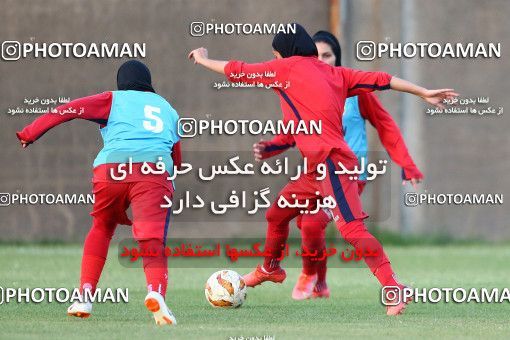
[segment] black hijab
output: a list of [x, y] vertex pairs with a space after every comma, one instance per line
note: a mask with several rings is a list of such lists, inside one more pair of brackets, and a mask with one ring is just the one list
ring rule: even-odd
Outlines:
[[283, 58], [294, 56], [318, 56], [317, 49], [312, 39], [306, 31], [301, 25], [294, 23], [296, 33], [288, 32], [285, 33], [281, 32], [275, 35], [272, 44], [273, 49], [280, 53]]
[[341, 48], [338, 40], [332, 33], [325, 31], [317, 31], [312, 38], [315, 43], [320, 42], [322, 42], [328, 44], [331, 48], [336, 58], [335, 65], [336, 66], [341, 66]]
[[119, 68], [117, 74], [117, 86], [119, 90], [131, 90], [142, 91], [155, 92], [152, 86], [151, 79], [151, 75], [149, 70], [147, 66], [143, 63], [137, 60], [129, 60], [122, 64]]

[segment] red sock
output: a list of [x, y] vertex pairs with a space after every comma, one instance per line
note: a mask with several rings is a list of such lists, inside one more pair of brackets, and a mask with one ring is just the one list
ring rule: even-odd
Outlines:
[[318, 276], [317, 278], [317, 282], [316, 286], [325, 286], [323, 285], [326, 281], [327, 265], [327, 256], [323, 261], [319, 261], [317, 265], [317, 272]]
[[388, 258], [384, 252], [383, 248], [377, 239], [367, 231], [362, 221], [363, 220], [355, 220], [346, 224], [339, 229], [344, 239], [352, 245], [353, 245], [356, 250], [367, 251], [367, 250], [376, 251], [380, 255], [376, 256], [364, 257], [364, 260], [369, 268], [379, 281], [382, 286], [389, 286], [398, 285], [393, 271]]
[[93, 293], [96, 288], [104, 266], [107, 256], [109, 244], [115, 230], [116, 224], [117, 223], [100, 220], [94, 217], [93, 224], [85, 240], [84, 245], [81, 268], [80, 287], [80, 292], [84, 289], [90, 289]]
[[280, 260], [282, 253], [282, 249], [285, 249], [285, 244], [287, 240], [289, 231], [289, 227], [288, 223], [285, 225], [279, 225], [269, 222], [267, 231], [266, 235], [265, 252], [269, 252], [271, 255], [264, 257], [263, 269], [267, 271], [267, 272], [271, 272], [280, 268]]
[[165, 298], [168, 281], [168, 259], [165, 255], [164, 250], [164, 241], [161, 239], [148, 239], [146, 240], [139, 240], [139, 246], [141, 250], [146, 249], [150, 249], [157, 252], [158, 256], [143, 257], [143, 266], [146, 278], [148, 292], [155, 291], [159, 293]]
[[[317, 278], [316, 288], [319, 290], [326, 288], [326, 280], [327, 266], [328, 256], [324, 260], [318, 261], [316, 269], [318, 277]], [[331, 220], [331, 217], [325, 212], [322, 209], [318, 218], [321, 222], [323, 226], [323, 233], [324, 243], [324, 247], [326, 246], [325, 239], [325, 232], [328, 224]]]
[[390, 262], [388, 262], [383, 264], [377, 268], [374, 274], [378, 279], [382, 286], [403, 286], [396, 280], [396, 276], [391, 266]]
[[297, 222], [298, 227], [301, 231], [303, 248], [312, 253], [317, 252], [317, 256], [312, 257], [308, 256], [304, 256], [302, 259], [303, 269], [303, 274], [310, 275], [316, 274], [318, 268], [326, 259], [318, 260], [321, 258], [326, 245], [325, 242], [325, 229], [329, 221], [329, 217], [322, 209], [317, 213], [312, 215], [308, 214], [302, 215], [298, 217]]

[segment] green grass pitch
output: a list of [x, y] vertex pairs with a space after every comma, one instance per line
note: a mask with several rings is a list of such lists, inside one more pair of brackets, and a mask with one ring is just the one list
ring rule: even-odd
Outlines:
[[[369, 338], [413, 339], [508, 338], [510, 331], [510, 304], [443, 303], [433, 304], [411, 303], [403, 316], [387, 317], [379, 299], [379, 285], [368, 269], [331, 269], [328, 273], [328, 281], [332, 295], [332, 299], [295, 302], [289, 297], [299, 269], [289, 267], [287, 280], [281, 285], [267, 283], [254, 289], [249, 289], [246, 303], [239, 309], [214, 309], [207, 304], [203, 290], [204, 284], [209, 275], [218, 268], [171, 268], [169, 272], [170, 284], [166, 298], [179, 323], [175, 328], [156, 326], [142, 303], [146, 293], [142, 268], [123, 268], [115, 257], [117, 248], [110, 248], [111, 257], [107, 263], [100, 283], [100, 287], [129, 287], [129, 304], [95, 304], [92, 317], [82, 320], [66, 316], [67, 305], [55, 303], [27, 304], [8, 303], [0, 305], [0, 339], [7, 339], [143, 339], [173, 338], [178, 339], [222, 339], [272, 336], [276, 339]], [[386, 247], [387, 251], [402, 282], [418, 287], [495, 287], [502, 288], [510, 286], [510, 247], [506, 245], [458, 245], [454, 246], [422, 246]], [[80, 245], [0, 245], [0, 287], [74, 287], [78, 280], [81, 251]], [[247, 271], [237, 269], [242, 275]]]

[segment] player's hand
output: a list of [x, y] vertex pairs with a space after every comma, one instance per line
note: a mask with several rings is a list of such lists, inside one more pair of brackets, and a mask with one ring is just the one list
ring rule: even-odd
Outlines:
[[459, 96], [460, 95], [453, 90], [455, 89], [439, 89], [437, 90], [426, 90], [422, 96], [423, 99], [430, 104], [431, 104], [442, 109], [445, 107], [443, 101], [446, 99], [450, 100]]
[[253, 144], [253, 147], [254, 157], [257, 162], [261, 161], [263, 158], [263, 153], [265, 149], [264, 140], [262, 139], [257, 143]]
[[403, 187], [408, 182], [412, 185], [415, 190], [417, 190], [417, 186], [420, 182], [421, 184], [421, 179], [413, 178], [412, 178], [408, 180], [403, 180], [402, 183]]
[[30, 143], [24, 140], [20, 140], [20, 142], [22, 146], [22, 148], [27, 148]]
[[208, 52], [206, 48], [202, 47], [196, 49], [191, 51], [188, 55], [188, 58], [194, 60], [194, 64], [201, 64], [202, 61], [208, 59]]

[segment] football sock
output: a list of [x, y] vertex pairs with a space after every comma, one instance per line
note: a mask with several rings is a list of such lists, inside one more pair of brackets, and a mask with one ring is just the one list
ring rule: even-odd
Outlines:
[[272, 272], [280, 268], [280, 262], [279, 258], [281, 258], [283, 249], [285, 249], [285, 243], [286, 243], [289, 231], [289, 227], [288, 223], [283, 225], [279, 225], [274, 223], [269, 222], [267, 231], [266, 236], [266, 240], [264, 252], [270, 253], [265, 257], [263, 265], [263, 269], [268, 272]]
[[303, 273], [307, 275], [312, 275], [317, 273], [318, 266], [326, 260], [321, 258], [326, 247], [325, 240], [325, 228], [329, 220], [329, 218], [326, 213], [321, 210], [322, 213], [319, 213], [311, 215], [302, 215], [297, 221], [298, 227], [301, 231], [303, 249], [311, 253], [316, 253], [316, 256], [302, 256]]
[[382, 286], [389, 286], [398, 285], [389, 260], [384, 251], [382, 246], [377, 239], [367, 231], [362, 221], [363, 220], [354, 220], [344, 225], [339, 229], [344, 239], [352, 245], [353, 245], [356, 250], [364, 253], [368, 251], [375, 253], [375, 256], [362, 256], [365, 262]]
[[325, 288], [327, 267], [327, 258], [323, 261], [319, 261], [317, 265], [317, 273], [318, 277], [317, 278], [317, 282], [316, 286], [318, 291], [319, 291]]
[[141, 250], [148, 249], [154, 252], [154, 256], [143, 256], [143, 266], [147, 284], [148, 291], [155, 291], [159, 293], [165, 298], [168, 282], [168, 259], [164, 251], [165, 247], [163, 239], [148, 239], [146, 240], [139, 240], [139, 245]]
[[80, 290], [82, 292], [84, 288], [89, 289], [93, 292], [95, 291], [98, 282], [107, 257], [109, 244], [114, 233], [116, 225], [116, 223], [103, 221], [96, 218], [93, 219], [93, 224], [85, 240], [84, 245], [81, 267]]

